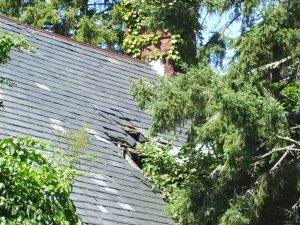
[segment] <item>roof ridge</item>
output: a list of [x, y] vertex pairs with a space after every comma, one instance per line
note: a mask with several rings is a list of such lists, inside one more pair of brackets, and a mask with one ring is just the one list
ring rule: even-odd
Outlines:
[[41, 33], [60, 39], [64, 41], [70, 42], [76, 44], [104, 53], [106, 53], [110, 56], [114, 56], [123, 58], [140, 63], [145, 65], [150, 66], [149, 63], [146, 62], [136, 58], [117, 52], [113, 51], [114, 50], [100, 48], [94, 45], [85, 43], [60, 34], [54, 33], [49, 32], [40, 28], [37, 28], [29, 24], [25, 23], [13, 18], [0, 14], [0, 20], [3, 20], [9, 22], [14, 23], [20, 26], [22, 26]]

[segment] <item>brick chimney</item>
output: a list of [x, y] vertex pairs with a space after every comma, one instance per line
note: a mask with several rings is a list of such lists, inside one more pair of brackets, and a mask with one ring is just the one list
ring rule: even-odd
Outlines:
[[[158, 43], [155, 45], [150, 46], [142, 50], [141, 58], [144, 60], [149, 61], [151, 57], [151, 55], [158, 53], [166, 53], [166, 55], [171, 48], [171, 33], [169, 32], [162, 32], [160, 31], [156, 33], [160, 36]], [[164, 68], [164, 74], [171, 77], [174, 75], [175, 71], [174, 66], [174, 62], [170, 59], [165, 58], [162, 61]]]

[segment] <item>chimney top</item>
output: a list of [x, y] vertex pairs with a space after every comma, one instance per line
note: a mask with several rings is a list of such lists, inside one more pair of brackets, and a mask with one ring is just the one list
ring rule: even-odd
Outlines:
[[[160, 31], [156, 33], [159, 35], [159, 40], [157, 44], [155, 45], [150, 46], [142, 50], [141, 58], [147, 61], [150, 61], [152, 56], [155, 54], [160, 54], [167, 55], [172, 46], [171, 39], [171, 33], [169, 32], [162, 32]], [[173, 76], [175, 72], [173, 60], [166, 58], [162, 59], [164, 60], [157, 60], [150, 63], [150, 65], [152, 65], [155, 70], [159, 70], [159, 74], [165, 74], [169, 76]]]

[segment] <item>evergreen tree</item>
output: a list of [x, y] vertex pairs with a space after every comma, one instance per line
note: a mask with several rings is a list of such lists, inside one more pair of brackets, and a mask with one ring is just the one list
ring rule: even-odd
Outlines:
[[[163, 78], [157, 85], [142, 81], [134, 86], [133, 90], [141, 108], [150, 110], [152, 117], [151, 135], [156, 135], [161, 132], [174, 129], [181, 124], [188, 126], [187, 141], [181, 148], [176, 157], [170, 156], [171, 145], [161, 145], [151, 142], [142, 146], [144, 157], [144, 173], [164, 194], [169, 203], [168, 211], [180, 224], [261, 225], [300, 224], [300, 167], [299, 163], [300, 141], [300, 82], [299, 78], [300, 30], [300, 5], [298, 0], [271, 0], [265, 1], [245, 0], [241, 1], [217, 0], [163, 0], [124, 0], [111, 2], [104, 13], [101, 9], [91, 9], [88, 1], [39, 0], [33, 1], [12, 1], [0, 0], [0, 10], [4, 14], [19, 18], [27, 23], [89, 43], [111, 47], [120, 46], [125, 53], [140, 58], [142, 49], [156, 44], [159, 38], [157, 32], [169, 32], [172, 37], [172, 50], [165, 54], [153, 55], [153, 58], [170, 58], [186, 71], [173, 79]], [[224, 28], [215, 31], [206, 43], [201, 39], [206, 25], [199, 21], [204, 11], [211, 13], [227, 14], [231, 12], [232, 16]], [[220, 65], [228, 47], [234, 49], [235, 54], [226, 73], [222, 75], [212, 67], [212, 63]], [[235, 21], [242, 21], [241, 34], [237, 39], [229, 39], [224, 36], [224, 31]]]
[[[300, 78], [300, 15], [300, 1], [275, 1], [249, 6], [244, 4], [242, 13], [245, 20], [242, 35], [231, 43], [236, 52], [235, 58], [225, 75], [221, 75], [211, 67], [210, 60], [215, 53], [207, 46], [202, 47], [198, 65], [186, 70], [186, 72], [172, 79], [164, 78], [157, 84], [141, 81], [135, 84], [133, 90], [141, 108], [150, 110], [152, 118], [151, 134], [156, 135], [164, 131], [173, 130], [180, 124], [186, 124], [188, 138], [176, 157], [170, 155], [172, 145], [159, 145], [153, 142], [145, 144], [142, 148], [144, 156], [144, 173], [162, 192], [169, 202], [168, 211], [180, 224], [227, 225], [265, 225], [300, 224]], [[260, 15], [261, 19], [253, 23], [248, 21], [253, 21]]]
[[16, 0], [0, 0], [0, 13], [15, 18], [19, 19], [23, 22], [30, 24], [36, 27], [45, 29], [65, 36], [72, 37], [77, 40], [94, 45], [103, 46], [114, 49], [120, 41], [120, 30], [112, 24], [110, 11], [111, 9], [117, 1], [115, 0], [89, 1], [91, 0]]

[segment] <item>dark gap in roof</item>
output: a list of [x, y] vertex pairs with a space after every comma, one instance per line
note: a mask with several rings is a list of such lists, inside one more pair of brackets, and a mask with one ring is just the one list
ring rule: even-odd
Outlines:
[[142, 166], [143, 157], [139, 149], [140, 144], [148, 141], [148, 139], [136, 128], [134, 126], [128, 119], [124, 119], [122, 123], [122, 129], [130, 136], [136, 141], [136, 143], [133, 149], [131, 148], [126, 148], [127, 153], [129, 154], [131, 158], [139, 168], [142, 168], [143, 164]]
[[123, 121], [122, 125], [122, 129], [129, 135], [138, 142], [141, 143], [147, 142], [148, 141], [146, 137], [138, 130], [137, 130], [131, 122], [127, 119]]
[[138, 169], [142, 168], [142, 163], [143, 157], [139, 149], [139, 145], [147, 141], [146, 137], [137, 130], [132, 124], [129, 120], [124, 120], [122, 124], [122, 128], [125, 132], [124, 133], [128, 135], [134, 139], [135, 141], [134, 145], [131, 145], [127, 143], [124, 139], [110, 135], [108, 131], [104, 133], [110, 138], [111, 142], [115, 144], [121, 151], [122, 149], [122, 157], [128, 161], [131, 166]]
[[[143, 157], [140, 152], [138, 148], [140, 144], [148, 141], [146, 137], [131, 123], [129, 119], [120, 112], [115, 109], [110, 109], [116, 113], [114, 114], [105, 110], [99, 109], [94, 105], [91, 106], [97, 111], [97, 114], [103, 117], [112, 122], [116, 126], [120, 126], [124, 132], [124, 136], [132, 137], [126, 140], [118, 136], [111, 135], [109, 131], [116, 131], [109, 127], [103, 126], [108, 131], [104, 133], [109, 137], [110, 141], [116, 145], [122, 152], [122, 157], [127, 160], [130, 164], [132, 166], [139, 169], [142, 168], [142, 163]], [[132, 144], [127, 142], [132, 138]]]

